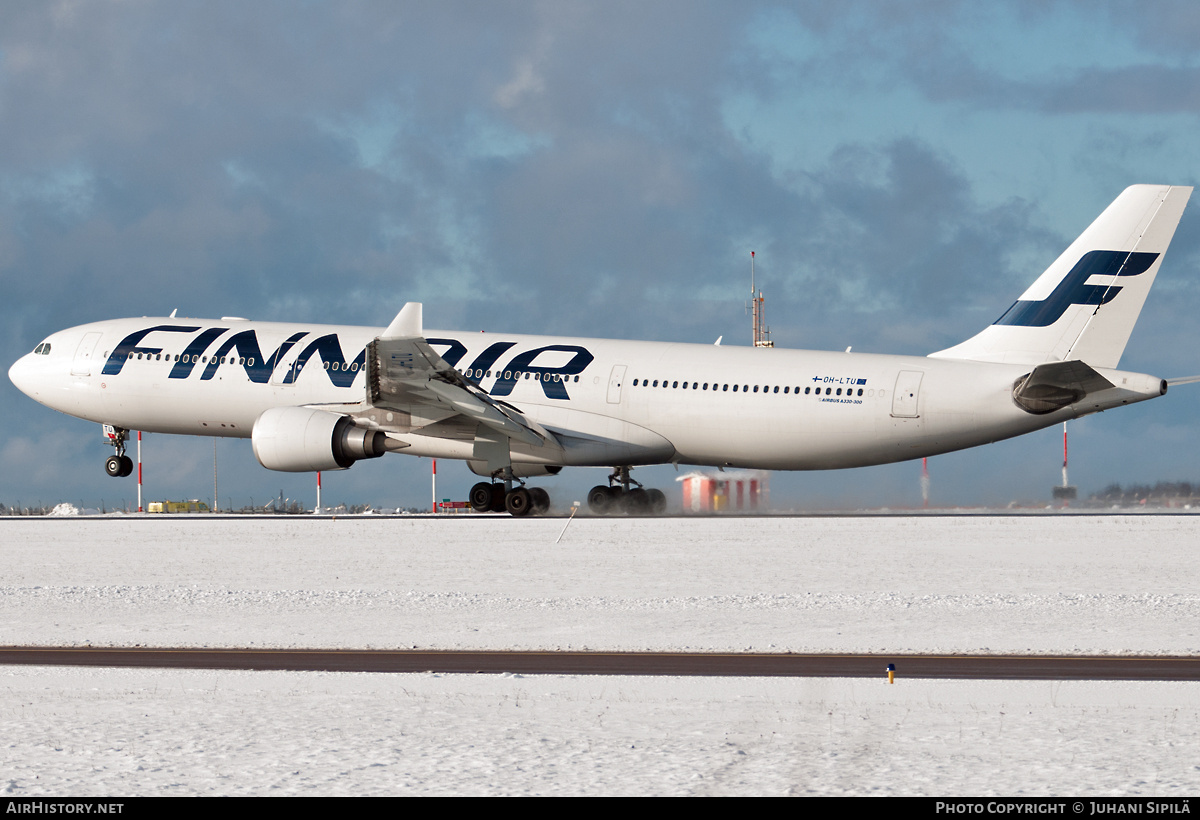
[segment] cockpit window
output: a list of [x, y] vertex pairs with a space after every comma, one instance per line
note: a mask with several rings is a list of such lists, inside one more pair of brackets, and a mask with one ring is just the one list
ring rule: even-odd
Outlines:
[[50, 343], [44, 342], [35, 347], [34, 353], [38, 355], [47, 355], [50, 353], [51, 347]]

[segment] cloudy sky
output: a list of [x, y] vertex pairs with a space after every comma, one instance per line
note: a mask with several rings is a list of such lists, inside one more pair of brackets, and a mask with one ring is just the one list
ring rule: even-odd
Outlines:
[[[780, 346], [923, 354], [952, 345], [989, 324], [1126, 185], [1143, 182], [1196, 185], [1200, 167], [1200, 8], [1193, 2], [614, 2], [47, 2], [0, 4], [0, 347], [10, 363], [56, 329], [105, 318], [169, 314], [384, 326], [406, 300], [422, 300], [428, 327], [748, 344], [748, 256], [753, 249], [774, 338]], [[0, 389], [0, 502], [132, 503], [134, 485], [105, 477], [99, 427], [36, 405], [4, 379]], [[1200, 384], [1145, 404], [1072, 422], [1072, 478], [1086, 494], [1114, 481], [1199, 480]], [[1191, 204], [1121, 365], [1166, 377], [1200, 373], [1200, 205]], [[1060, 476], [1059, 431], [930, 460], [935, 502], [965, 504], [1045, 499]], [[919, 503], [919, 463], [823, 474], [774, 474], [776, 506]], [[326, 501], [428, 505], [429, 461], [393, 455], [326, 478]], [[152, 435], [143, 444], [151, 496], [212, 498], [213, 441]], [[313, 503], [312, 479], [261, 469], [244, 440], [217, 444], [221, 505], [285, 495]], [[560, 501], [582, 496], [604, 473], [574, 469], [546, 484]], [[461, 464], [439, 464], [439, 496], [462, 498], [475, 478]], [[640, 473], [674, 495], [674, 470], [656, 467]]]

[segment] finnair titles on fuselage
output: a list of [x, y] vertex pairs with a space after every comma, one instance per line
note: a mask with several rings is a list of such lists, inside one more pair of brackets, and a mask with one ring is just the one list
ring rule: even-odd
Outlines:
[[548, 493], [523, 481], [571, 466], [612, 466], [609, 483], [592, 489], [588, 501], [596, 511], [655, 509], [666, 503], [662, 492], [642, 488], [629, 473], [634, 466], [661, 463], [795, 470], [855, 467], [923, 457], [1012, 437], [1068, 419], [1162, 395], [1168, 384], [1158, 377], [1115, 370], [1190, 194], [1187, 187], [1139, 185], [1125, 190], [993, 325], [955, 347], [923, 357], [424, 330], [420, 303], [407, 303], [387, 329], [178, 318], [110, 320], [56, 332], [12, 366], [9, 377], [23, 392], [53, 409], [105, 424], [116, 453], [105, 465], [111, 476], [128, 474], [132, 465], [123, 448], [128, 430], [251, 438], [256, 456], [268, 468], [287, 471], [339, 469], [390, 452], [466, 460], [485, 480], [471, 490], [472, 507], [521, 515], [548, 507]]

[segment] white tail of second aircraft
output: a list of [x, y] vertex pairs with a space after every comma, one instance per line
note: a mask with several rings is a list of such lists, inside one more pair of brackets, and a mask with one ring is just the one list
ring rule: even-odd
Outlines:
[[1127, 188], [1024, 293], [995, 323], [959, 345], [934, 353], [931, 357], [1034, 365], [1052, 362], [1081, 360], [1093, 367], [1116, 368], [1193, 188], [1159, 185], [1137, 185]]

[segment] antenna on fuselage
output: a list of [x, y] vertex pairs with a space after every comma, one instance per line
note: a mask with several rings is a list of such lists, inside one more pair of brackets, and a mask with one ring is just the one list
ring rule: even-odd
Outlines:
[[764, 314], [764, 299], [761, 291], [756, 290], [755, 277], [755, 252], [751, 251], [751, 300], [750, 307], [752, 315], [752, 339], [754, 347], [772, 348], [775, 344], [770, 339], [770, 329], [765, 325]]

